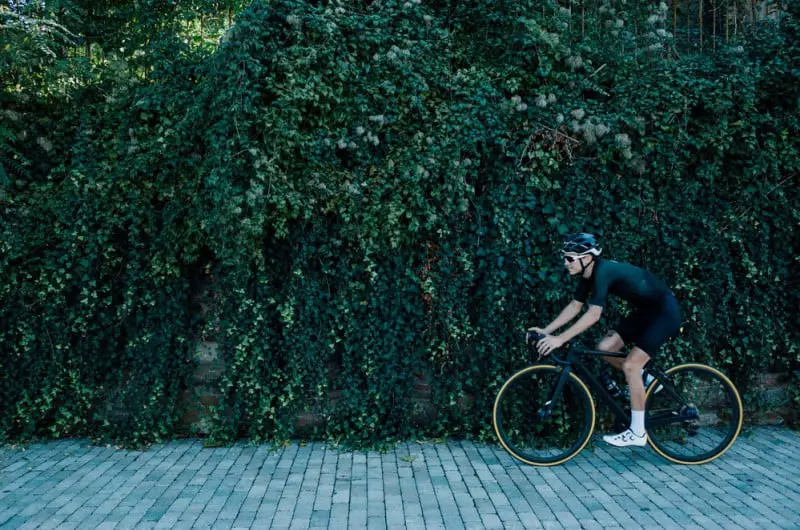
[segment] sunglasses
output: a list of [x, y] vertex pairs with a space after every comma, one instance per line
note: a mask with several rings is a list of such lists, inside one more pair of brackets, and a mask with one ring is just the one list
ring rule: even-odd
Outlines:
[[585, 256], [585, 254], [583, 255], [566, 255], [566, 254], [563, 256], [567, 263], [572, 263], [576, 261]]

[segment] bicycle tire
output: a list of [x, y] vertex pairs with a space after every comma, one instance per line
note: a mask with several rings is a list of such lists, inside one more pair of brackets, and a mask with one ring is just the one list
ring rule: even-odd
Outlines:
[[[585, 409], [579, 426], [573, 426], [577, 435], [575, 441], [570, 441], [571, 435], [560, 432], [551, 436], [567, 439], [564, 450], [553, 454], [552, 450], [544, 450], [547, 454], [537, 454], [522, 447], [518, 437], [522, 427], [529, 427], [540, 417], [526, 405], [515, 402], [522, 400], [532, 403], [535, 411], [541, 410], [546, 403], [537, 393], [549, 396], [562, 372], [562, 368], [551, 365], [540, 364], [527, 367], [512, 375], [502, 386], [495, 399], [492, 418], [495, 432], [503, 448], [513, 457], [526, 464], [538, 466], [552, 466], [561, 464], [569, 460], [579, 453], [590, 440], [594, 427], [596, 416], [594, 401], [584, 382], [573, 373], [569, 374], [557, 406], [553, 407], [558, 418], [569, 420], [577, 404]], [[515, 405], [522, 405], [516, 414], [512, 414]], [[548, 384], [540, 386], [537, 377]], [[535, 441], [544, 442], [545, 438], [541, 437]], [[580, 409], [577, 415], [580, 419]]]
[[[672, 384], [662, 387], [660, 382], [656, 380], [649, 385], [646, 395], [646, 425], [649, 443], [653, 450], [668, 460], [680, 464], [695, 465], [707, 463], [719, 457], [731, 447], [741, 431], [743, 419], [743, 409], [740, 395], [731, 381], [717, 369], [698, 363], [688, 363], [673, 367], [666, 371]], [[659, 419], [664, 420], [668, 414], [687, 419], [656, 425]], [[676, 387], [682, 397], [679, 401], [670, 387]], [[707, 397], [709, 402], [698, 405], [703, 397]]]

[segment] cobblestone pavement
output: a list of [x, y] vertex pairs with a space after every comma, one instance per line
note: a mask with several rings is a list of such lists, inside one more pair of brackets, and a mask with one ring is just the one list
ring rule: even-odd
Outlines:
[[387, 452], [352, 453], [334, 450], [324, 443], [293, 444], [277, 450], [241, 443], [225, 448], [204, 448], [201, 440], [190, 439], [161, 444], [142, 452], [92, 446], [85, 440], [67, 440], [0, 449], [0, 528], [123, 528], [328, 528], [389, 529], [524, 528], [800, 528], [800, 434], [785, 428], [760, 427], [745, 432], [722, 458], [700, 467], [670, 464], [648, 448], [604, 448], [601, 441], [562, 466], [541, 469], [517, 463], [498, 446], [459, 441], [402, 444]]

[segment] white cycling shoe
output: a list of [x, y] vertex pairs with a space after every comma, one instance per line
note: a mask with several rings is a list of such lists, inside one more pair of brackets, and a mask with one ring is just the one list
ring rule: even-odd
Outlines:
[[617, 447], [636, 446], [645, 446], [647, 443], [647, 434], [640, 436], [636, 435], [631, 429], [629, 429], [619, 434], [602, 436], [604, 441], [609, 444]]

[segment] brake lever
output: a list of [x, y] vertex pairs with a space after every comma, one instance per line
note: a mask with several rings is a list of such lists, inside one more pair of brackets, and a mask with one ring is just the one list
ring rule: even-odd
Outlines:
[[[526, 331], [525, 336], [526, 345], [531, 349], [535, 348], [538, 341], [547, 336], [533, 331]], [[537, 350], [537, 357], [535, 362], [538, 362], [546, 356]]]
[[[554, 353], [560, 349], [568, 348], [572, 348], [576, 343], [574, 338], [566, 343], [560, 348], [551, 351], [547, 356], [551, 357], [556, 364], [568, 364], [565, 360]], [[532, 331], [527, 331], [525, 335], [526, 344], [531, 348], [535, 347], [539, 340], [547, 336], [546, 335], [537, 333]], [[541, 361], [545, 356], [537, 351], [537, 357], [535, 362]]]

